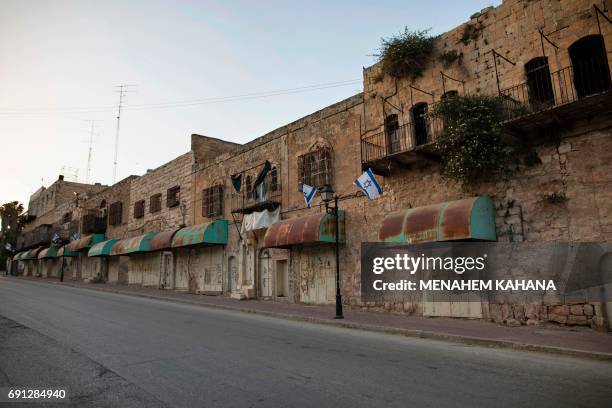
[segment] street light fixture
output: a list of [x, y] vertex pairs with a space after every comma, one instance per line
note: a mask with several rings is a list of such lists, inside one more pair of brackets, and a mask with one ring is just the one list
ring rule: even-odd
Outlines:
[[[321, 188], [320, 193], [322, 200], [325, 204], [326, 212], [334, 216], [335, 228], [335, 244], [336, 266], [336, 312], [335, 319], [343, 319], [343, 315], [340, 285], [339, 252], [339, 213], [338, 202], [339, 198], [330, 185], [326, 184]], [[329, 207], [332, 200], [334, 201], [334, 207]]]

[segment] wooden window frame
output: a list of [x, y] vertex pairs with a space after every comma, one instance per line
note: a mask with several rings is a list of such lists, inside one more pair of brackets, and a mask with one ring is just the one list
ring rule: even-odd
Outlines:
[[224, 192], [223, 185], [215, 185], [202, 190], [202, 217], [213, 218], [223, 216]]
[[177, 207], [180, 203], [180, 186], [176, 186], [169, 188], [167, 191], [166, 204], [167, 208], [172, 208]]
[[160, 211], [161, 211], [161, 204], [162, 194], [158, 193], [153, 195], [150, 198], [150, 213], [156, 213]]
[[305, 184], [319, 188], [326, 184], [333, 185], [333, 160], [331, 150], [327, 148], [321, 148], [304, 154], [298, 157], [298, 185], [300, 192], [303, 184]]
[[145, 214], [145, 200], [140, 200], [135, 202], [134, 207], [134, 218], [136, 219], [143, 218]]
[[122, 224], [123, 220], [123, 204], [120, 200], [112, 203], [109, 207], [108, 224], [114, 226]]

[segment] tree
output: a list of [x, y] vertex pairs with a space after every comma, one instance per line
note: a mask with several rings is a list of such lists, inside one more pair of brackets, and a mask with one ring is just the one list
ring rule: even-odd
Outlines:
[[[0, 234], [0, 269], [4, 269], [7, 257], [13, 254], [16, 247], [17, 237], [21, 229], [22, 225], [24, 206], [17, 201], [13, 201], [3, 204], [0, 208], [0, 219], [2, 223]], [[13, 250], [14, 251], [9, 251], [5, 248], [6, 244], [10, 244]]]

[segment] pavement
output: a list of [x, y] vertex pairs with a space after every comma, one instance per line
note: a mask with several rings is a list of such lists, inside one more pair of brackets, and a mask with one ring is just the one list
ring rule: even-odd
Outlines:
[[264, 315], [268, 316], [371, 331], [415, 337], [448, 341], [465, 344], [553, 353], [612, 361], [612, 333], [595, 332], [588, 328], [548, 325], [544, 327], [532, 326], [510, 327], [481, 320], [442, 318], [428, 318], [344, 309], [344, 320], [332, 319], [335, 314], [335, 306], [310, 306], [280, 302], [252, 300], [242, 301], [221, 296], [208, 296], [134, 286], [107, 284], [93, 284], [72, 281], [60, 282], [56, 279], [44, 279], [28, 277], [19, 277], [29, 280], [144, 297]]
[[[612, 365], [609, 361], [461, 344], [318, 324], [174, 301], [166, 296], [163, 300], [25, 279], [0, 278], [0, 315], [44, 340], [26, 341], [18, 337], [8, 343], [12, 347], [22, 345], [0, 356], [0, 370], [4, 375], [4, 382], [16, 386], [53, 383], [68, 387], [71, 396], [90, 395], [78, 407], [121, 406], [226, 407], [400, 407], [411, 406], [428, 407], [527, 406], [550, 407], [605, 407], [611, 404]], [[96, 379], [90, 375], [80, 379], [80, 373], [93, 372], [109, 374], [119, 384], [85, 390], [87, 381]], [[111, 402], [103, 396], [122, 388]], [[0, 340], [0, 350], [8, 350], [4, 335]], [[264, 302], [241, 302], [245, 305], [268, 304]], [[0, 325], [1, 334], [8, 330]], [[73, 353], [78, 361], [70, 360]]]

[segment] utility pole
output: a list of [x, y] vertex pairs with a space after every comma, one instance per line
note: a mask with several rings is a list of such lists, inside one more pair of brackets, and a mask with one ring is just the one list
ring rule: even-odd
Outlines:
[[129, 90], [128, 88], [133, 85], [124, 84], [117, 86], [119, 95], [118, 112], [117, 117], [117, 121], [115, 143], [114, 159], [113, 178], [113, 185], [116, 181], [117, 175], [117, 169], [118, 151], [119, 145], [120, 123], [121, 113], [125, 95]]

